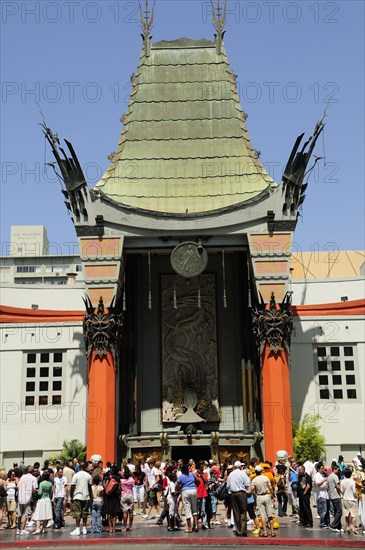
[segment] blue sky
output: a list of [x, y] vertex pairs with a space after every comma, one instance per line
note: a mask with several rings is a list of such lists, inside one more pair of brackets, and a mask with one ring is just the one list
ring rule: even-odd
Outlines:
[[[325, 249], [364, 249], [364, 2], [360, 1], [228, 1], [225, 45], [232, 68], [237, 75], [242, 107], [249, 115], [247, 123], [254, 147], [261, 151], [261, 159], [275, 180], [280, 182], [282, 172], [296, 138], [302, 131], [311, 132], [322, 114], [327, 100], [332, 97], [324, 140], [318, 142], [316, 155], [326, 154], [326, 166], [322, 161], [310, 179], [302, 214], [295, 235], [296, 250]], [[2, 1], [1, 5], [1, 73], [2, 85], [1, 108], [1, 242], [8, 243], [11, 225], [46, 225], [50, 241], [58, 243], [66, 254], [70, 242], [76, 242], [74, 229], [63, 202], [59, 184], [50, 171], [44, 175], [43, 164], [53, 159], [42, 138], [37, 101], [41, 106], [49, 126], [63, 138], [69, 139], [74, 146], [92, 188], [109, 164], [107, 157], [116, 147], [121, 129], [119, 118], [127, 109], [131, 75], [135, 70], [141, 47], [138, 1], [46, 1]], [[213, 31], [209, 1], [157, 0], [153, 36], [155, 41], [186, 36], [192, 38], [213, 38]]]

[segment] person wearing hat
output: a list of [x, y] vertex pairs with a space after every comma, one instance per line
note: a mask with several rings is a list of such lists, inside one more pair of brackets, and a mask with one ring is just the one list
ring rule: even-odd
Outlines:
[[256, 496], [258, 512], [262, 520], [262, 528], [259, 535], [263, 537], [268, 537], [266, 526], [270, 527], [271, 537], [275, 537], [276, 535], [274, 531], [273, 520], [274, 513], [272, 501], [275, 495], [270, 482], [267, 476], [263, 475], [263, 470], [262, 466], [258, 465], [255, 468], [256, 477], [251, 482], [251, 487]]
[[[249, 476], [241, 469], [244, 464], [237, 460], [234, 464], [234, 470], [229, 475], [227, 479], [227, 488], [231, 495], [233, 513], [235, 528], [235, 536], [247, 536], [247, 520], [246, 516], [247, 508], [247, 494], [251, 492]], [[244, 519], [242, 524], [242, 514]]]

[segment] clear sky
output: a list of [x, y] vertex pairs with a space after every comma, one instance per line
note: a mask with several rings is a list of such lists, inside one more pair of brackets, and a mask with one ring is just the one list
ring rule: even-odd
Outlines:
[[[295, 237], [295, 249], [364, 249], [364, 4], [363, 0], [329, 1], [320, 0], [282, 1], [276, 0], [244, 1], [229, 0], [225, 44], [232, 68], [237, 75], [242, 107], [249, 115], [247, 125], [254, 147], [261, 151], [261, 160], [278, 183], [296, 137], [304, 131], [310, 134], [331, 97], [324, 140], [319, 140], [315, 153], [326, 158], [311, 176]], [[36, 102], [40, 103], [48, 124], [61, 137], [73, 143], [90, 186], [94, 186], [109, 164], [107, 157], [116, 148], [121, 128], [119, 118], [127, 110], [131, 74], [135, 71], [141, 47], [138, 6], [136, 1], [99, 0], [1, 1], [1, 73], [2, 85], [1, 108], [1, 242], [9, 242], [11, 225], [46, 225], [50, 242], [56, 242], [66, 254], [69, 247], [63, 243], [76, 242], [75, 232], [61, 195], [60, 186], [51, 171], [44, 172], [44, 163], [53, 160], [38, 125], [41, 120]], [[184, 37], [213, 39], [210, 1], [156, 0], [153, 41]]]

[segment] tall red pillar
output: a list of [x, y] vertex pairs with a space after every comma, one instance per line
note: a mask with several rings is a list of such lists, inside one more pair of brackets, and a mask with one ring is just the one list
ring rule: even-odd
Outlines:
[[119, 349], [123, 324], [122, 319], [122, 312], [120, 306], [116, 307], [114, 299], [106, 312], [104, 306], [103, 299], [101, 296], [96, 311], [89, 298], [85, 302], [87, 312], [85, 316], [83, 326], [88, 364], [88, 396], [86, 412], [86, 442], [88, 459], [95, 454], [101, 455], [103, 461], [115, 462], [117, 441], [116, 426], [116, 387]]
[[290, 294], [288, 294], [280, 305], [276, 304], [274, 294], [272, 293], [270, 304], [263, 304], [253, 311], [253, 328], [259, 349], [261, 368], [263, 425], [265, 458], [274, 463], [276, 459], [276, 451], [285, 450], [289, 455], [293, 455], [292, 417], [290, 386], [289, 360], [292, 326], [292, 316], [290, 304]]
[[277, 353], [272, 352], [268, 343], [266, 343], [263, 354], [261, 371], [262, 377], [262, 392], [263, 424], [265, 455], [265, 459], [269, 460], [274, 463], [276, 459], [276, 452], [279, 450], [286, 450], [289, 455], [293, 455], [292, 415], [290, 389], [290, 380], [288, 358], [285, 348]]
[[94, 351], [89, 359], [88, 372], [88, 397], [86, 417], [87, 415], [87, 432], [86, 441], [88, 458], [94, 454], [100, 454], [104, 462], [108, 461], [115, 462], [116, 456], [116, 372], [113, 357], [109, 350], [106, 355], [101, 358], [96, 356]]

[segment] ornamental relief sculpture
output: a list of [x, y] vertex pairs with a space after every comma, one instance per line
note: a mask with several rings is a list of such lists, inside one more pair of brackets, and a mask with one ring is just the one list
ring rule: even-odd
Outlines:
[[217, 348], [216, 327], [215, 281], [214, 275], [205, 274], [198, 277], [189, 279], [183, 277], [164, 274], [161, 279], [162, 313], [162, 378], [163, 422], [179, 422], [179, 418], [187, 411], [184, 405], [184, 393], [190, 388], [196, 393], [197, 401], [195, 412], [206, 421], [219, 421]]

